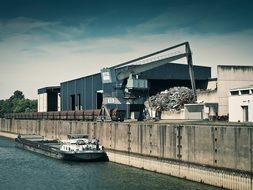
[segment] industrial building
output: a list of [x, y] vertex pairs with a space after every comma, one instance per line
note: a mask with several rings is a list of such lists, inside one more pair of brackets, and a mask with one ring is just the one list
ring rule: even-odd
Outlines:
[[[191, 87], [193, 90], [195, 95], [196, 88], [206, 89], [207, 85], [207, 81], [211, 76], [211, 67], [193, 66], [192, 61], [192, 55], [189, 44], [190, 43], [186, 42], [134, 59], [114, 66], [109, 68], [101, 68], [101, 72], [93, 75], [61, 83], [61, 111], [74, 110], [103, 109], [102, 120], [110, 118], [109, 110], [124, 110], [126, 113], [126, 118], [130, 118], [130, 113], [141, 119], [144, 107], [144, 101], [146, 101], [148, 97], [168, 88], [176, 86], [182, 86]], [[164, 55], [164, 53], [179, 48], [179, 47], [184, 48], [184, 52], [176, 52]], [[183, 58], [187, 59], [187, 65], [173, 63], [176, 61]]]
[[[187, 117], [189, 120], [193, 116], [194, 119], [199, 118], [203, 119], [212, 112], [212, 116], [224, 116], [228, 117], [229, 113], [229, 90], [253, 84], [253, 66], [244, 66], [222, 65], [217, 65], [217, 78], [211, 78], [211, 68], [203, 66], [193, 66], [190, 47], [188, 42], [186, 42], [125, 62], [109, 68], [101, 68], [101, 72], [80, 78], [62, 82], [59, 87], [47, 87], [38, 90], [39, 97], [38, 100], [38, 112], [57, 111], [85, 110], [104, 109], [103, 108], [124, 110], [129, 114], [133, 113], [142, 112], [144, 107], [144, 102], [148, 97], [156, 94], [166, 89], [177, 86], [183, 86], [191, 88], [195, 91], [195, 95], [197, 102], [203, 105], [198, 114], [195, 110], [196, 105], [193, 110], [193, 105], [188, 105], [187, 110]], [[179, 47], [184, 47], [184, 52], [169, 54], [164, 55], [164, 53], [178, 48]], [[186, 58], [187, 64], [174, 63], [183, 58]], [[185, 114], [180, 114], [180, 118], [186, 119]], [[127, 118], [130, 118], [128, 114]]]
[[[50, 98], [53, 93], [46, 88], [39, 89], [38, 93], [39, 95], [39, 107], [38, 111], [54, 111], [59, 110], [63, 111], [76, 110], [80, 110], [101, 109], [114, 109], [125, 110], [129, 119], [128, 114], [134, 112], [143, 112], [144, 104], [148, 97], [168, 88], [176, 86], [184, 86], [192, 88], [195, 92], [196, 88], [201, 89], [206, 89], [208, 84], [208, 80], [211, 76], [211, 67], [193, 66], [192, 61], [192, 54], [188, 41], [180, 44], [131, 60], [114, 66], [109, 68], [101, 68], [101, 73], [96, 73], [96, 74], [68, 81], [62, 82], [60, 86], [60, 93], [55, 94], [54, 99]], [[177, 64], [176, 61], [183, 58], [186, 58], [187, 64]], [[183, 51], [178, 51], [178, 48], [183, 48]]]
[[[62, 111], [71, 110], [94, 109], [100, 109], [102, 105], [103, 96], [103, 92], [101, 74], [97, 72], [97, 74], [92, 75], [81, 78], [68, 81], [61, 83], [61, 105]], [[188, 65], [170, 63], [144, 72], [138, 75], [139, 79], [146, 79], [148, 82], [149, 90], [148, 94], [153, 95], [163, 90], [176, 86], [186, 86], [191, 88], [191, 84], [189, 76]], [[206, 89], [207, 85], [207, 81], [211, 76], [211, 67], [194, 66], [194, 70], [196, 83], [196, 88]], [[115, 89], [111, 89], [112, 91]]]

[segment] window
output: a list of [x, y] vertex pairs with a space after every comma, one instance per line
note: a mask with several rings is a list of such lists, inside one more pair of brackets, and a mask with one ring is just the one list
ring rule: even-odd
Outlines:
[[244, 95], [245, 94], [249, 94], [251, 92], [248, 90], [241, 90], [241, 94]]
[[239, 91], [231, 91], [230, 93], [232, 96], [237, 95], [239, 95]]

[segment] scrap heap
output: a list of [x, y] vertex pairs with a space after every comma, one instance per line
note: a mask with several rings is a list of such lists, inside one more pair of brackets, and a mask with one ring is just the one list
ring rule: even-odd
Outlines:
[[178, 110], [182, 109], [184, 106], [184, 104], [193, 103], [194, 103], [194, 91], [186, 87], [173, 87], [168, 90], [162, 91], [162, 92], [150, 97], [149, 100], [149, 106], [154, 109], [156, 109], [159, 105], [163, 111], [167, 111]]

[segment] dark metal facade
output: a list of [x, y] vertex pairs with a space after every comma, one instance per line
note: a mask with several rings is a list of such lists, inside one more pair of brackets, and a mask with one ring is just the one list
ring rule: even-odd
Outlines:
[[[74, 110], [71, 108], [75, 107], [75, 109], [95, 109], [97, 106], [97, 92], [98, 90], [102, 90], [102, 86], [101, 77], [100, 73], [93, 75], [61, 83], [61, 110], [65, 111], [68, 110]], [[74, 107], [73, 103], [75, 103]]]
[[[102, 83], [101, 74], [99, 73], [93, 75], [61, 83], [61, 110], [64, 111], [68, 110], [89, 109], [97, 109], [100, 99], [98, 95], [97, 91], [103, 90], [102, 87]], [[144, 72], [139, 74], [139, 78], [148, 79], [150, 91], [151, 95], [156, 93], [167, 88], [175, 86], [186, 86], [190, 87], [191, 85], [189, 73], [188, 66], [183, 64], [176, 64], [170, 63]], [[208, 79], [211, 78], [211, 67], [194, 66], [194, 70], [196, 83], [197, 88], [205, 89]], [[116, 87], [112, 86], [108, 86], [112, 93], [116, 92]]]

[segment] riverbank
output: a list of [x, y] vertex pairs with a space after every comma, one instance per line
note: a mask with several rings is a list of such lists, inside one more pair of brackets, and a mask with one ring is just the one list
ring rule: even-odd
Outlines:
[[5, 132], [0, 131], [0, 137], [5, 137], [11, 139], [15, 139], [16, 138], [18, 134], [13, 133]]
[[15, 120], [1, 119], [0, 126], [0, 130], [6, 132], [26, 134], [38, 134], [51, 139], [67, 139], [67, 134], [80, 133], [87, 134], [91, 137], [98, 138], [108, 153], [110, 161], [131, 166], [191, 180], [225, 188], [232, 189], [253, 190], [252, 179], [252, 171], [253, 161], [252, 157], [253, 137], [253, 130], [252, 126], [238, 125], [229, 126], [221, 125], [188, 124], [180, 123], [147, 123], [143, 122], [127, 123], [128, 122], [121, 123], [107, 122], [103, 123], [79, 121], [45, 120]]
[[78, 189], [97, 190], [131, 190], [135, 189], [142, 190], [155, 190], [159, 189], [170, 190], [182, 189], [193, 190], [199, 189], [204, 190], [222, 190], [218, 188], [188, 181], [169, 176], [125, 166], [111, 162], [91, 162], [87, 163], [73, 162], [64, 162], [60, 160], [52, 159], [45, 156], [20, 149], [15, 147], [14, 141], [8, 138], [0, 137], [0, 182], [0, 190], [7, 190], [31, 189], [42, 190], [48, 189], [53, 190], [73, 190]]

